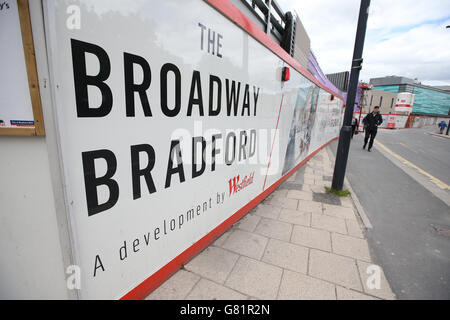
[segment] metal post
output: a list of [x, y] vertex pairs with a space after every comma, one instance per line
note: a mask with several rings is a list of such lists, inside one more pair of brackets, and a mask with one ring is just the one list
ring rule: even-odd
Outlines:
[[450, 124], [450, 120], [449, 120], [446, 132], [446, 135], [449, 135]]
[[366, 90], [364, 89], [362, 89], [362, 95], [359, 107], [359, 110], [358, 125], [356, 130], [359, 132], [359, 127], [361, 119], [363, 107], [366, 105], [366, 98], [365, 93], [366, 95]]
[[342, 190], [345, 174], [351, 138], [351, 124], [359, 77], [362, 61], [362, 55], [366, 30], [370, 0], [361, 0], [354, 50], [351, 71], [349, 88], [347, 98], [343, 124], [340, 133], [332, 184], [332, 189], [338, 190]]

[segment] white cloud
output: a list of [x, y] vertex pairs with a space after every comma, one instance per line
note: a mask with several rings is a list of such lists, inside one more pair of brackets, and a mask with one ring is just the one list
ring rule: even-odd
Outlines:
[[[372, 0], [371, 5], [363, 57], [365, 61], [359, 79], [368, 80], [373, 77], [379, 77], [389, 75], [399, 75], [419, 79], [422, 83], [437, 84], [450, 84], [450, 29], [446, 29], [445, 25], [450, 25], [450, 1], [430, 0], [418, 0], [414, 1], [400, 0]], [[333, 0], [277, 0], [284, 11], [295, 10], [299, 15], [311, 40], [311, 47], [325, 73], [329, 73], [349, 70], [352, 58], [360, 1], [356, 0], [337, 1]]]

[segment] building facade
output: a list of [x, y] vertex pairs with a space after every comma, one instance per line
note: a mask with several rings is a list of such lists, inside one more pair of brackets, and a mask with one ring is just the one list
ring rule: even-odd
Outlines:
[[350, 74], [349, 71], [343, 71], [345, 72], [341, 72], [330, 74], [326, 74], [326, 77], [340, 90], [346, 93], [348, 89], [349, 79]]
[[450, 91], [437, 87], [423, 85], [416, 80], [403, 77], [393, 76], [369, 79], [375, 90], [380, 91], [395, 93], [409, 92], [415, 94], [415, 99], [413, 108], [413, 112], [418, 113], [448, 115], [450, 107]]
[[381, 113], [386, 114], [392, 114], [396, 113], [395, 111], [395, 107], [397, 103], [397, 93], [392, 92], [388, 92], [374, 89], [375, 90], [364, 90], [360, 105], [362, 109], [362, 112], [367, 113], [373, 110], [374, 106], [379, 106]]

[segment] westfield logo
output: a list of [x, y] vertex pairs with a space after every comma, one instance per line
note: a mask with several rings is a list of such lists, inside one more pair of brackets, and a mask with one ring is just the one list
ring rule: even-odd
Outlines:
[[253, 183], [254, 173], [255, 172], [251, 172], [248, 176], [246, 175], [241, 181], [240, 179], [240, 175], [236, 176], [231, 179], [229, 179], [229, 196], [240, 191], [248, 186]]

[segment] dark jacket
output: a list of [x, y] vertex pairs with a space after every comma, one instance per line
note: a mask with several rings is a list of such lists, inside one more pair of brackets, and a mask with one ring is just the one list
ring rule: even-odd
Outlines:
[[383, 121], [380, 113], [377, 113], [375, 116], [372, 111], [371, 113], [370, 113], [364, 117], [363, 122], [365, 127], [372, 130], [374, 129], [376, 130], [378, 126], [382, 124]]

